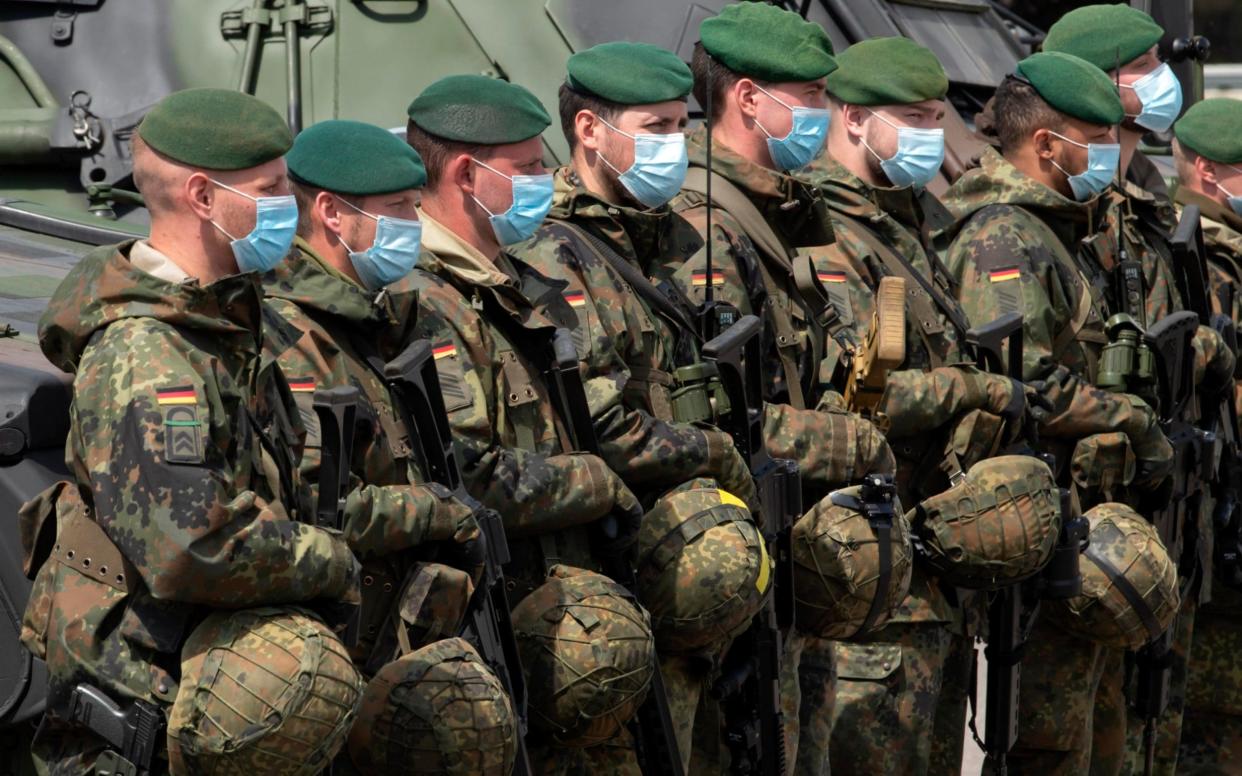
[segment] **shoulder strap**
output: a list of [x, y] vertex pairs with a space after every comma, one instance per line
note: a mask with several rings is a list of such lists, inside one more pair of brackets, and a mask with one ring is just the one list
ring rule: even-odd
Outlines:
[[[757, 249], [782, 265], [788, 265], [791, 260], [790, 252], [784, 245], [762, 214], [744, 192], [723, 176], [713, 172], [711, 178], [713, 204], [718, 205], [736, 219]], [[693, 166], [688, 169], [682, 188], [706, 196], [709, 171], [702, 167]]]

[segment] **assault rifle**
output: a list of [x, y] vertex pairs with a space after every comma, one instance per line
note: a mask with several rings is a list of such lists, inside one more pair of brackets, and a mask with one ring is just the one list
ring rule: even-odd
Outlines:
[[[1088, 534], [1087, 521], [1080, 515], [1074, 515], [1069, 490], [1061, 489], [1061, 524], [1057, 543], [1052, 556], [1032, 586], [1023, 581], [995, 590], [988, 611], [988, 637], [985, 653], [987, 660], [985, 727], [982, 745], [995, 774], [1002, 776], [1007, 772], [1007, 755], [1017, 741], [1020, 683], [1020, 663], [1027, 629], [1038, 613], [1033, 611], [1024, 628], [1022, 618], [1024, 588], [1030, 588], [1042, 598], [1069, 598], [1081, 592], [1079, 556]], [[1020, 382], [1023, 376], [1023, 316], [1009, 312], [987, 325], [967, 330], [966, 342], [973, 347], [979, 369], [1005, 375]], [[1027, 429], [1025, 444], [1012, 452], [1037, 456], [1055, 470], [1055, 458], [1035, 451], [1038, 443], [1035, 429]]]
[[[552, 359], [546, 370], [553, 401], [572, 443], [576, 450], [598, 455], [600, 450], [579, 370], [579, 358], [570, 331], [558, 327], [552, 338]], [[682, 776], [684, 771], [660, 667], [657, 661], [653, 667], [650, 691], [637, 713], [637, 725], [634, 731], [639, 760], [643, 773], [658, 773]], [[597, 528], [602, 535], [597, 547], [605, 574], [637, 596], [638, 589], [636, 572], [626, 551], [628, 547], [614, 517], [605, 517]]]
[[476, 647], [484, 661], [501, 682], [513, 705], [517, 719], [517, 752], [513, 773], [517, 776], [528, 776], [531, 772], [525, 741], [528, 724], [526, 688], [507, 596], [503, 567], [510, 559], [503, 523], [496, 511], [485, 508], [466, 493], [457, 459], [452, 448], [452, 437], [430, 343], [419, 339], [383, 368], [384, 378], [419, 465], [430, 481], [438, 483], [452, 491], [456, 498], [472, 507], [479, 527], [482, 547], [482, 574], [469, 605], [469, 612], [463, 635]]
[[888, 276], [881, 279], [875, 297], [875, 309], [871, 326], [865, 343], [854, 353], [843, 394], [846, 404], [852, 410], [873, 418], [884, 393], [888, 373], [905, 361], [905, 328], [906, 280], [900, 277]]
[[[1199, 478], [1204, 438], [1194, 424], [1194, 353], [1192, 343], [1199, 320], [1193, 311], [1181, 311], [1164, 318], [1145, 333], [1144, 340], [1155, 356], [1160, 424], [1174, 451], [1175, 466], [1164, 486], [1150, 500], [1150, 507], [1143, 511], [1155, 527], [1171, 558], [1177, 562], [1184, 578], [1182, 589], [1184, 595], [1193, 589], [1196, 562], [1186, 563], [1187, 558], [1195, 556], [1193, 534], [1201, 492]], [[1145, 773], [1151, 774], [1154, 764], [1156, 722], [1169, 702], [1174, 625], [1135, 654], [1136, 686], [1132, 698], [1136, 713], [1144, 719]]]
[[791, 535], [793, 522], [802, 514], [800, 481], [796, 462], [770, 458], [764, 445], [762, 392], [759, 351], [761, 323], [757, 317], [748, 314], [703, 346], [703, 358], [715, 371], [728, 407], [717, 407], [720, 428], [730, 435], [736, 448], [746, 458], [755, 481], [760, 507], [761, 528], [775, 572], [774, 589], [746, 632], [736, 639], [725, 660], [721, 675], [712, 692], [723, 704], [728, 729], [726, 734], [735, 773], [778, 776], [787, 772], [783, 717], [780, 701], [779, 669], [782, 652], [782, 632], [788, 633], [794, 625], [794, 601]]

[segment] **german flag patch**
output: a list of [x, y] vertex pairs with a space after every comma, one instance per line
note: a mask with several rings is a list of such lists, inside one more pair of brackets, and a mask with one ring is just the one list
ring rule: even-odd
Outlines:
[[187, 385], [156, 389], [157, 404], [162, 411], [163, 423], [164, 458], [167, 463], [196, 465], [203, 463], [204, 459], [201, 437], [200, 422], [197, 415], [197, 397], [193, 387]]
[[564, 293], [564, 299], [571, 307], [576, 309], [585, 305], [586, 301], [585, 294], [579, 291], [573, 291]]
[[[692, 285], [696, 287], [702, 287], [708, 285], [707, 273], [702, 272], [692, 274]], [[717, 272], [713, 271], [711, 274], [711, 285], [716, 286], [723, 285], [724, 281], [724, 276], [722, 272]]]
[[817, 276], [821, 283], [846, 283], [846, 275], [844, 272], [818, 271]]
[[1012, 280], [1020, 279], [1021, 275], [1020, 269], [1016, 266], [996, 270], [989, 272], [989, 279], [991, 283], [995, 283]]
[[457, 347], [451, 342], [445, 342], [433, 347], [432, 352], [433, 358], [438, 361], [444, 358], [456, 357], [457, 353]]
[[193, 387], [189, 385], [165, 388], [160, 388], [156, 390], [157, 403], [159, 406], [176, 405], [193, 405], [197, 404], [197, 397]]
[[295, 393], [313, 393], [316, 389], [316, 380], [312, 377], [301, 377], [299, 378], [289, 378], [288, 382], [290, 390]]

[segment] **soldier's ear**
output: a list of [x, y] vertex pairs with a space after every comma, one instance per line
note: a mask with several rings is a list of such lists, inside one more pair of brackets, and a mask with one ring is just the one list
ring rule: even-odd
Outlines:
[[852, 138], [862, 138], [865, 134], [864, 124], [868, 115], [866, 110], [860, 106], [848, 104], [843, 104], [840, 113], [845, 128], [848, 134]]
[[585, 149], [597, 152], [601, 149], [603, 131], [607, 131], [600, 118], [590, 111], [585, 109], [579, 111], [575, 116], [574, 128], [578, 143]]
[[1052, 141], [1056, 138], [1050, 129], [1044, 128], [1038, 128], [1032, 135], [1032, 145], [1033, 151], [1037, 157], [1046, 160], [1051, 160], [1055, 155], [1055, 150]]
[[1216, 165], [1214, 162], [1201, 155], [1197, 155], [1194, 165], [1196, 172], [1199, 177], [1201, 182], [1217, 185], [1218, 179]]
[[475, 194], [475, 166], [470, 155], [462, 153], [453, 157], [445, 164], [442, 179], [452, 183], [468, 194]]
[[758, 107], [757, 102], [760, 92], [756, 83], [748, 78], [739, 78], [728, 91], [738, 108], [744, 116], [753, 119], [757, 116]]
[[327, 191], [320, 191], [316, 196], [312, 206], [316, 219], [322, 223], [327, 230], [337, 235], [341, 234], [340, 210], [335, 196]]
[[209, 221], [212, 217], [212, 208], [216, 194], [215, 187], [205, 173], [196, 170], [186, 178], [182, 185], [181, 194], [187, 207], [201, 219]]

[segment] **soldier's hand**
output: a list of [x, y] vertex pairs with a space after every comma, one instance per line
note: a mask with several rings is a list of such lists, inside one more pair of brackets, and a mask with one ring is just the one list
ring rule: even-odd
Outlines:
[[1129, 438], [1135, 456], [1137, 467], [1134, 484], [1145, 490], [1153, 490], [1159, 487], [1171, 472], [1174, 464], [1174, 451], [1170, 442], [1159, 425], [1155, 412], [1138, 397], [1131, 397], [1135, 412], [1125, 432]]
[[599, 539], [596, 546], [600, 552], [614, 557], [625, 554], [635, 544], [644, 512], [636, 496], [617, 478], [613, 509], [599, 521], [597, 527]]
[[1055, 403], [1048, 394], [1052, 386], [1051, 382], [1044, 380], [1035, 380], [1024, 383], [1024, 389], [1026, 405], [1026, 415], [1028, 420], [1038, 426], [1044, 424], [1051, 418], [1055, 408]]

